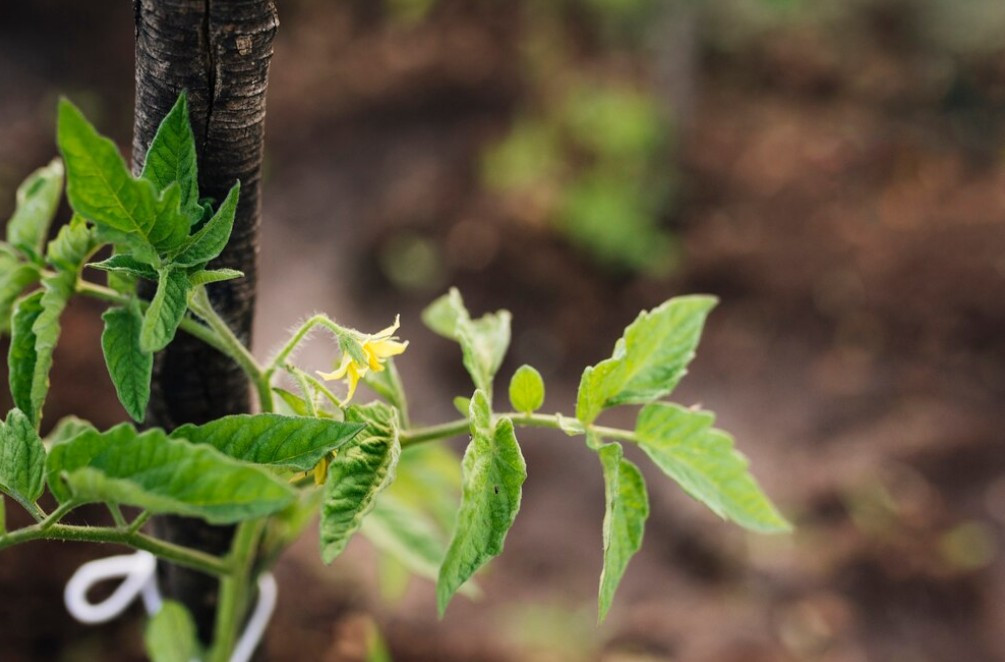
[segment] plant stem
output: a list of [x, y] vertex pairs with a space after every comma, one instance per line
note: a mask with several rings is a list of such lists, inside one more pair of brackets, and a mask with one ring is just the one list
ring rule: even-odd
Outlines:
[[321, 326], [329, 330], [334, 336], [338, 337], [340, 331], [339, 327], [324, 314], [315, 314], [302, 323], [297, 330], [280, 350], [270, 361], [264, 372], [270, 378], [277, 368], [285, 364], [286, 360], [305, 339], [314, 327]]
[[250, 352], [213, 308], [209, 300], [205, 287], [199, 287], [195, 289], [190, 302], [190, 310], [204, 320], [224, 348], [222, 351], [236, 361], [255, 386], [258, 396], [261, 411], [270, 413], [274, 409], [272, 392], [266, 372]]
[[227, 558], [231, 570], [221, 579], [221, 583], [214, 635], [214, 643], [209, 658], [209, 662], [227, 662], [235, 645], [239, 630], [244, 621], [253, 584], [252, 572], [259, 540], [265, 525], [265, 519], [244, 521], [238, 526], [230, 553]]
[[[399, 433], [399, 441], [403, 447], [446, 438], [468, 435], [470, 423], [467, 419], [459, 419], [454, 421], [426, 427], [408, 429]], [[561, 429], [558, 415], [537, 414], [529, 414], [521, 412], [496, 413], [495, 418], [510, 418], [515, 426], [557, 429]], [[603, 426], [591, 425], [587, 428], [603, 438], [637, 442], [637, 438], [633, 431]]]
[[55, 510], [38, 523], [38, 528], [43, 532], [53, 527], [68, 513], [80, 505], [77, 501], [69, 501], [59, 505]]
[[[225, 575], [230, 569], [228, 564], [219, 558], [200, 551], [166, 542], [141, 533], [120, 528], [80, 526], [54, 524], [44, 527], [42, 522], [16, 531], [0, 537], [0, 550], [21, 543], [37, 540], [56, 540], [119, 544], [150, 552], [157, 556], [173, 563], [191, 568], [213, 575]], [[57, 514], [56, 510], [47, 520]]]
[[[76, 293], [113, 304], [125, 306], [130, 303], [131, 298], [109, 288], [82, 280], [78, 280]], [[178, 328], [225, 354], [230, 355], [228, 349], [212, 330], [190, 317], [184, 317]], [[139, 301], [141, 310], [145, 310], [149, 303], [145, 301]]]

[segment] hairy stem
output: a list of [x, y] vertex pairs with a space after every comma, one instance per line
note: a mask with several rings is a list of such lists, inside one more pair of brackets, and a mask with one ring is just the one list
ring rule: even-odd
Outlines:
[[[436, 440], [467, 435], [469, 431], [470, 422], [466, 419], [459, 419], [450, 422], [424, 427], [403, 430], [399, 434], [400, 443], [403, 447]], [[516, 427], [531, 427], [557, 429], [562, 430], [559, 415], [535, 414], [529, 414], [521, 412], [506, 412], [495, 414], [495, 418], [510, 418]], [[633, 431], [616, 428], [594, 425], [590, 425], [587, 429], [604, 438], [636, 442], [637, 438]]]
[[[54, 523], [44, 526], [44, 522], [21, 529], [0, 537], [0, 550], [18, 544], [35, 540], [53, 540], [119, 544], [147, 551], [167, 561], [212, 575], [223, 576], [230, 571], [229, 565], [221, 559], [203, 552], [173, 544], [126, 528], [79, 526]], [[58, 514], [58, 509], [47, 520]]]

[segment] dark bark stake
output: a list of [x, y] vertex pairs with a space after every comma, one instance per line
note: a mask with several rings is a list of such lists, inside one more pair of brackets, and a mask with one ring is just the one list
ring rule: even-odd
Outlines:
[[[187, 90], [192, 121], [198, 147], [199, 183], [201, 194], [221, 202], [236, 179], [242, 186], [231, 243], [212, 266], [240, 269], [247, 277], [209, 286], [212, 304], [245, 343], [250, 343], [255, 298], [257, 233], [260, 217], [260, 191], [266, 95], [269, 66], [278, 20], [273, 0], [134, 0], [136, 37], [136, 100], [133, 151], [133, 172], [141, 172], [146, 152], [158, 125], [183, 90]], [[222, 416], [249, 411], [249, 385], [236, 363], [187, 335], [179, 334], [171, 345], [157, 357], [148, 422], [169, 430], [184, 423], [203, 423]], [[161, 565], [160, 574], [163, 592], [185, 604], [192, 611], [202, 640], [207, 643], [212, 635], [218, 586], [214, 578], [176, 566]], [[160, 534], [174, 542], [224, 554], [229, 548], [233, 527], [213, 527], [199, 520], [167, 516], [155, 523]]]

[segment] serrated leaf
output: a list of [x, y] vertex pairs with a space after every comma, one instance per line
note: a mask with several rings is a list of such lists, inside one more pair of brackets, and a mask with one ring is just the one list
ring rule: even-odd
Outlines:
[[472, 399], [469, 415], [472, 438], [462, 461], [463, 484], [461, 502], [452, 538], [438, 576], [437, 589], [438, 612], [442, 615], [454, 593], [486, 563], [502, 551], [505, 537], [519, 511], [522, 485], [526, 477], [526, 465], [515, 436], [512, 422], [504, 418], [493, 426], [491, 411], [485, 391], [477, 390]]
[[206, 263], [215, 258], [221, 253], [229, 240], [233, 227], [240, 191], [240, 181], [233, 185], [225, 199], [216, 212], [196, 234], [189, 238], [181, 248], [179, 254], [172, 259], [172, 264], [181, 267], [190, 267]]
[[140, 346], [140, 331], [142, 324], [142, 317], [137, 306], [109, 308], [102, 316], [105, 324], [101, 338], [101, 342], [106, 365], [120, 401], [127, 412], [135, 421], [142, 422], [145, 416], [147, 405], [149, 401], [153, 362], [153, 355], [142, 350]]
[[377, 496], [392, 482], [400, 451], [395, 410], [381, 403], [373, 403], [365, 406], [348, 408], [346, 415], [348, 421], [365, 423], [366, 427], [350, 446], [336, 454], [329, 466], [321, 512], [320, 531], [321, 556], [325, 563], [331, 563], [344, 549], [352, 535], [359, 529], [364, 519], [373, 509]]
[[17, 189], [15, 212], [8, 222], [6, 233], [8, 242], [34, 258], [41, 254], [48, 236], [49, 227], [57, 212], [62, 191], [64, 170], [62, 163], [59, 159], [54, 159], [48, 165], [33, 172]]
[[44, 443], [50, 447], [56, 444], [63, 443], [72, 439], [86, 431], [96, 431], [96, 428], [90, 422], [71, 415], [60, 419], [44, 440]]
[[97, 246], [97, 240], [83, 217], [75, 214], [68, 223], [61, 227], [56, 237], [47, 245], [46, 256], [47, 261], [59, 271], [79, 274], [85, 261]]
[[42, 312], [41, 300], [43, 295], [43, 291], [37, 291], [17, 301], [15, 307], [12, 321], [11, 338], [8, 357], [10, 391], [15, 406], [24, 411], [29, 413], [29, 419], [35, 420], [30, 414], [33, 410], [32, 401], [32, 387], [37, 359], [36, 348], [36, 338], [32, 328]]
[[8, 414], [5, 422], [0, 423], [0, 490], [27, 507], [34, 503], [42, 494], [44, 486], [46, 452], [37, 432], [28, 417], [18, 409], [12, 409]]
[[644, 404], [669, 394], [685, 374], [687, 366], [693, 357], [707, 315], [717, 300], [712, 296], [687, 296], [672, 299], [650, 311], [644, 311], [627, 327], [623, 336], [616, 344], [612, 357], [586, 369], [582, 376], [578, 392], [576, 417], [586, 424], [592, 423], [604, 408], [627, 403]]
[[67, 170], [67, 196], [74, 211], [95, 223], [103, 236], [111, 242], [131, 241], [141, 245], [148, 245], [162, 252], [177, 248], [187, 235], [190, 225], [187, 217], [180, 213], [180, 190], [176, 187], [171, 195], [159, 196], [156, 187], [147, 179], [133, 179], [114, 143], [100, 135], [73, 104], [63, 98], [59, 105], [57, 139]]
[[181, 604], [172, 600], [165, 600], [160, 609], [147, 623], [144, 633], [144, 642], [147, 654], [152, 662], [191, 662], [199, 657], [199, 648], [195, 623], [187, 609]]
[[266, 469], [230, 458], [211, 446], [168, 437], [161, 429], [155, 429], [139, 434], [131, 425], [122, 424], [105, 432], [85, 431], [67, 442], [52, 447], [46, 465], [48, 487], [60, 502], [112, 502], [146, 509], [155, 514], [168, 513], [202, 518], [213, 524], [227, 524], [273, 513], [290, 504], [295, 499], [295, 492], [290, 486]]
[[598, 620], [603, 622], [610, 607], [617, 587], [631, 558], [641, 547], [645, 522], [649, 513], [648, 497], [643, 476], [634, 464], [623, 458], [623, 452], [619, 443], [601, 445], [597, 450], [602, 466], [605, 485], [605, 515], [603, 525], [604, 559], [598, 598]]
[[130, 255], [118, 253], [105, 260], [98, 262], [90, 263], [86, 266], [112, 273], [119, 273], [155, 281], [159, 278], [158, 273], [153, 267], [136, 259]]
[[187, 310], [188, 304], [187, 298], [190, 288], [188, 277], [184, 271], [169, 269], [160, 270], [157, 290], [145, 313], [141, 330], [140, 345], [144, 352], [157, 352], [167, 346], [173, 338]]
[[149, 147], [141, 176], [153, 183], [158, 191], [163, 191], [173, 184], [177, 184], [179, 188], [181, 209], [193, 220], [197, 221], [201, 216], [202, 211], [199, 201], [197, 174], [197, 155], [195, 141], [190, 122], [186, 94], [182, 91], [173, 107], [161, 122]]
[[439, 298], [424, 310], [422, 317], [427, 326], [436, 332], [459, 343], [462, 350], [463, 363], [477, 388], [491, 394], [493, 379], [501, 364], [509, 345], [511, 314], [504, 310], [487, 314], [476, 320], [472, 320], [457, 289], [452, 287], [448, 294]]
[[638, 416], [635, 432], [639, 445], [655, 463], [690, 495], [706, 505], [718, 515], [749, 529], [762, 532], [778, 532], [790, 530], [790, 526], [772, 504], [748, 471], [746, 458], [735, 450], [732, 438], [723, 431], [712, 428], [714, 416], [711, 412], [691, 410], [667, 403], [654, 403], [643, 408]]
[[40, 274], [38, 267], [30, 264], [21, 264], [17, 259], [5, 254], [0, 254], [0, 332], [9, 332], [14, 303], [25, 289], [39, 280]]
[[526, 364], [519, 367], [511, 379], [509, 386], [509, 398], [514, 410], [529, 414], [541, 408], [543, 404], [545, 395], [544, 382], [539, 372], [531, 366]]
[[238, 270], [226, 268], [221, 269], [205, 270], [200, 270], [193, 273], [188, 276], [189, 282], [192, 287], [196, 287], [207, 284], [240, 278], [245, 276], [244, 272]]
[[365, 424], [267, 413], [253, 415], [243, 414], [227, 416], [202, 425], [186, 424], [174, 430], [170, 437], [186, 439], [194, 443], [211, 445], [226, 455], [244, 461], [307, 472], [331, 452], [343, 447], [363, 430]]

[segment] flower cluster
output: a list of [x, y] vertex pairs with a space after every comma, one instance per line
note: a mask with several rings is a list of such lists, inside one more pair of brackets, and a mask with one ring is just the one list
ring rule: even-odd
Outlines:
[[358, 383], [369, 371], [379, 372], [384, 370], [383, 362], [388, 358], [402, 354], [409, 342], [399, 342], [394, 334], [399, 326], [399, 318], [396, 317], [394, 324], [374, 334], [361, 334], [353, 331], [351, 340], [358, 343], [362, 351], [361, 356], [354, 356], [354, 352], [348, 351], [343, 345], [341, 361], [333, 372], [318, 374], [327, 381], [345, 380], [348, 387], [346, 402], [353, 397]]

